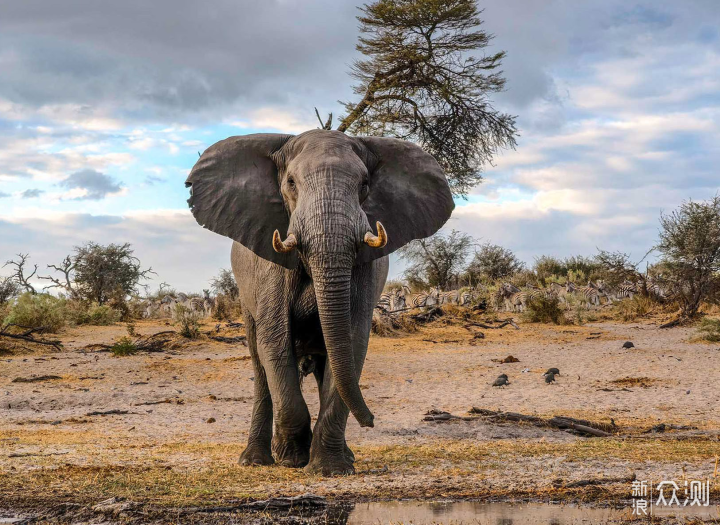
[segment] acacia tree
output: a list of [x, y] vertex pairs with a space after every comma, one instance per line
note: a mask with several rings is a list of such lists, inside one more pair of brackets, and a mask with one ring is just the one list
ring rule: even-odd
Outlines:
[[[461, 195], [480, 182], [482, 166], [490, 162], [499, 148], [516, 146], [515, 117], [495, 110], [487, 95], [504, 90], [505, 80], [499, 68], [506, 52], [483, 54], [493, 37], [481, 29], [480, 11], [475, 0], [377, 0], [360, 8], [362, 15], [358, 17], [361, 35], [357, 48], [366, 58], [353, 63], [351, 74], [358, 81], [353, 90], [360, 98], [360, 102], [345, 102], [346, 113], [337, 129], [361, 135], [392, 136], [416, 142], [436, 158], [445, 171], [453, 192]], [[327, 130], [331, 128], [331, 118], [321, 126]]]
[[467, 274], [471, 280], [477, 282], [483, 276], [492, 281], [494, 281], [508, 277], [522, 270], [525, 266], [523, 262], [519, 260], [511, 250], [489, 243], [484, 243], [475, 254], [467, 270]]
[[627, 280], [634, 280], [640, 277], [637, 270], [637, 264], [632, 262], [629, 255], [621, 251], [611, 252], [599, 249], [595, 259], [600, 269], [596, 272], [601, 275], [604, 281], [611, 286], [616, 286]]
[[472, 236], [454, 230], [448, 235], [438, 233], [428, 238], [416, 240], [406, 245], [399, 250], [400, 258], [407, 261], [409, 265], [405, 272], [405, 277], [411, 285], [432, 286], [438, 286], [442, 289], [447, 289], [457, 281], [474, 241]]
[[717, 292], [720, 285], [720, 218], [720, 194], [705, 202], [686, 201], [680, 207], [667, 215], [661, 215], [660, 243], [655, 247], [662, 255], [661, 263], [668, 272], [674, 295], [680, 305], [683, 318], [688, 319], [695, 316], [702, 302]]
[[72, 258], [73, 268], [73, 285], [77, 296], [83, 299], [95, 302], [101, 305], [111, 300], [122, 304], [128, 295], [134, 293], [140, 280], [148, 278], [149, 274], [154, 273], [151, 268], [142, 271], [140, 261], [134, 255], [130, 244], [112, 244], [105, 246], [90, 242], [83, 246], [75, 248]]
[[239, 296], [239, 291], [232, 271], [228, 269], [221, 269], [219, 274], [210, 280], [211, 288], [216, 295], [222, 294], [232, 300], [234, 300]]

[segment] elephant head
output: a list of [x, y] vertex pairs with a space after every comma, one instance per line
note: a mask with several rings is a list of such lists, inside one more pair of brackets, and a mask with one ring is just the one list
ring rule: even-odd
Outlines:
[[320, 320], [331, 369], [340, 396], [362, 426], [372, 426], [373, 417], [363, 399], [356, 374], [350, 339], [350, 292], [352, 267], [389, 254], [412, 240], [434, 234], [450, 217], [454, 204], [444, 173], [433, 157], [414, 144], [393, 138], [351, 137], [337, 131], [313, 130], [296, 136], [276, 134], [255, 134], [228, 138], [208, 148], [193, 168], [186, 182], [191, 189], [190, 206], [197, 221], [206, 228], [235, 240], [262, 258], [290, 269], [295, 269], [300, 261], [313, 281]]

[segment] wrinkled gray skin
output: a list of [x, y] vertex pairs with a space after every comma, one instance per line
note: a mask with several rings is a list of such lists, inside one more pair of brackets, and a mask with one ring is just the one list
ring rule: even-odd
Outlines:
[[[197, 220], [209, 229], [235, 239], [230, 256], [245, 315], [249, 346], [254, 368], [254, 405], [247, 447], [239, 458], [242, 465], [268, 465], [274, 462], [328, 475], [354, 473], [354, 457], [345, 440], [345, 428], [350, 411], [362, 426], [373, 426], [373, 416], [360, 393], [359, 380], [366, 355], [374, 305], [378, 301], [388, 273], [388, 254], [413, 238], [426, 237], [442, 226], [454, 206], [442, 171], [432, 157], [413, 145], [393, 139], [355, 138], [333, 131], [315, 130], [293, 137], [267, 134], [230, 138], [211, 147], [203, 155], [187, 180], [193, 191], [190, 203]], [[315, 376], [320, 394], [320, 411], [314, 429], [301, 389], [299, 370]], [[299, 242], [292, 254], [277, 254], [270, 250], [274, 226], [284, 240], [291, 232]], [[363, 242], [366, 232], [375, 232], [374, 221], [381, 220], [389, 236], [388, 246], [373, 249]], [[270, 185], [252, 186], [266, 176]]]

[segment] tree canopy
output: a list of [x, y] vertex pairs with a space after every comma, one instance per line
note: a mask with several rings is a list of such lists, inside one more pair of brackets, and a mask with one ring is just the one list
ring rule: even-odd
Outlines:
[[[516, 143], [515, 117], [496, 110], [487, 96], [505, 89], [505, 79], [499, 69], [506, 52], [484, 53], [494, 36], [481, 29], [480, 11], [475, 0], [378, 0], [361, 8], [362, 13], [359, 17], [361, 35], [357, 48], [366, 58], [354, 62], [351, 73], [357, 81], [353, 91], [362, 98], [357, 102], [345, 102], [346, 113], [337, 130], [362, 135], [391, 136], [414, 141], [435, 157], [444, 169], [454, 194], [463, 195], [480, 182], [482, 167], [491, 161], [499, 148], [513, 148]], [[323, 127], [330, 129], [330, 120]]]
[[523, 262], [519, 260], [513, 252], [500, 246], [485, 242], [475, 254], [467, 270], [468, 275], [475, 284], [483, 277], [492, 281], [506, 278], [522, 270], [525, 266]]
[[405, 260], [410, 264], [405, 272], [405, 277], [412, 286], [438, 286], [442, 289], [449, 289], [458, 279], [474, 241], [472, 236], [454, 230], [448, 235], [438, 233], [429, 238], [416, 240], [404, 246], [399, 252], [401, 259]]
[[660, 240], [656, 248], [660, 253], [662, 266], [669, 272], [668, 278], [673, 284], [673, 292], [681, 307], [683, 316], [690, 318], [696, 314], [701, 302], [713, 294], [717, 293], [720, 286], [720, 213], [720, 194], [705, 202], [686, 201], [680, 207], [668, 214], [661, 215]]

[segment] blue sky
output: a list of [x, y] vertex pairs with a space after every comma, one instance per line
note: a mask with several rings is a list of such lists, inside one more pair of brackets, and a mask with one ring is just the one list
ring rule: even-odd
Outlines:
[[[213, 1], [201, 3], [188, 0], [109, 3], [75, 0], [61, 2], [30, 0], [0, 4], [0, 210], [0, 261], [25, 251], [43, 269], [83, 242], [131, 242], [142, 261], [159, 272], [152, 285], [164, 281], [188, 291], [200, 291], [220, 267], [228, 267], [230, 241], [199, 228], [187, 211], [184, 179], [202, 149], [228, 136], [263, 131], [298, 133], [317, 126], [312, 107], [341, 114], [339, 100], [352, 98], [347, 70], [355, 55], [357, 3], [333, 0]], [[720, 5], [714, 1], [614, 1], [493, 0], [481, 3], [486, 30], [495, 34], [492, 50], [506, 49], [507, 90], [493, 98], [497, 107], [518, 116], [520, 135], [517, 150], [501, 153], [467, 201], [460, 201], [448, 226], [515, 250], [529, 264], [538, 254], [592, 255], [597, 248], [626, 251], [639, 259], [656, 240], [658, 216], [688, 198], [706, 199], [720, 188]], [[392, 273], [402, 270], [394, 260]]]

